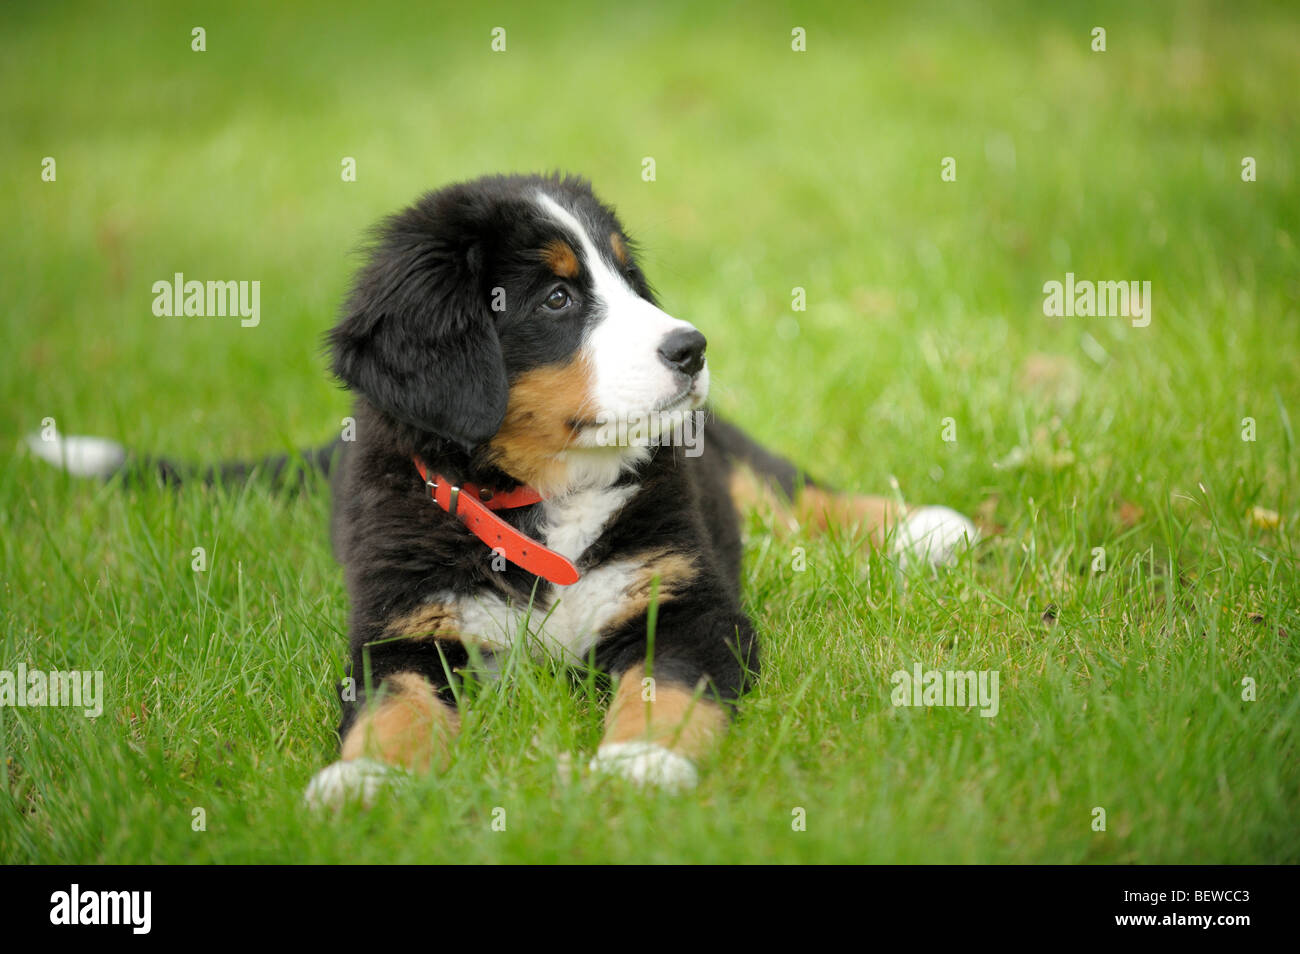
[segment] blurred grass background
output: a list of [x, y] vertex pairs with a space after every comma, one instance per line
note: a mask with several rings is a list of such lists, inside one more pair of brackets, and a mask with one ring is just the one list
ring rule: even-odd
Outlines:
[[[738, 848], [693, 807], [638, 804], [633, 829], [665, 816], [700, 842], [650, 858], [730, 860], [1297, 860], [1295, 420], [1300, 374], [1296, 92], [1300, 85], [1300, 15], [1288, 4], [901, 4], [413, 5], [378, 1], [360, 7], [313, 4], [162, 5], [148, 12], [83, 5], [8, 6], [0, 14], [0, 198], [6, 305], [0, 318], [2, 662], [108, 668], [115, 721], [60, 739], [65, 713], [0, 710], [7, 801], [0, 823], [5, 860], [241, 860], [296, 849], [330, 857], [319, 831], [266, 844], [267, 820], [253, 815], [223, 841], [153, 836], [155, 818], [213, 794], [212, 762], [231, 767], [225, 791], [270, 793], [288, 819], [304, 779], [328, 757], [345, 602], [326, 539], [327, 500], [132, 494], [68, 483], [17, 454], [18, 438], [52, 416], [67, 433], [109, 434], [142, 449], [206, 459], [310, 445], [332, 437], [349, 404], [327, 375], [319, 340], [335, 316], [366, 228], [429, 188], [495, 171], [581, 172], [620, 213], [667, 308], [709, 335], [715, 404], [762, 439], [843, 485], [878, 492], [895, 476], [909, 501], [945, 503], [976, 515], [991, 538], [962, 574], [916, 593], [862, 572], [831, 543], [813, 551], [813, 574], [792, 579], [784, 549], [756, 537], [747, 586], [775, 662], [734, 745], [735, 774], [766, 786], [744, 800], [723, 773], [711, 798], [729, 806], [728, 832], [802, 785], [828, 793], [841, 828], [792, 846]], [[903, 731], [887, 710], [889, 671], [944, 658], [1026, 680], [997, 721], [1011, 748], [987, 749], [980, 718]], [[1042, 286], [1070, 271], [1080, 279], [1152, 281], [1153, 323], [1144, 329], [1115, 318], [1045, 319]], [[262, 321], [153, 317], [151, 284], [180, 272], [190, 279], [260, 279]], [[588, 830], [610, 807], [577, 797], [565, 828], [506, 849], [456, 839], [441, 860], [557, 858], [564, 844], [592, 845], [588, 859], [629, 860], [637, 851]], [[1108, 785], [1134, 798], [1124, 842], [1087, 831], [1087, 811]], [[1044, 728], [1105, 688], [1141, 708], [1055, 734]], [[1242, 674], [1271, 678], [1261, 702], [1184, 734], [1206, 697], [1229, 708]], [[450, 789], [513, 778], [500, 751]], [[189, 569], [189, 547], [215, 539], [217, 557], [201, 582]], [[1091, 547], [1105, 545], [1118, 575], [1090, 578]], [[438, 848], [413, 838], [379, 845], [417, 859]], [[1073, 784], [1078, 831], [1052, 820]], [[86, 807], [78, 822], [52, 812], [69, 798]], [[826, 683], [798, 688], [809, 658]], [[40, 181], [42, 157], [57, 159], [57, 182]], [[1242, 157], [1257, 159], [1258, 181], [1241, 181]], [[207, 52], [190, 51], [192, 27], [205, 27]], [[1107, 29], [1107, 52], [1089, 49], [1094, 26]], [[957, 181], [939, 180], [944, 156], [957, 159]], [[963, 830], [946, 852], [924, 838]], [[807, 312], [790, 310], [793, 287], [807, 289]], [[358, 182], [340, 181], [346, 156], [357, 158]], [[807, 52], [790, 50], [794, 26], [807, 30]], [[1256, 419], [1258, 441], [1241, 441], [1242, 418]], [[490, 50], [496, 26], [506, 28], [507, 52]], [[657, 181], [641, 181], [645, 156], [656, 160]], [[590, 745], [592, 727], [555, 747]], [[94, 763], [78, 790], [72, 762]], [[521, 714], [518, 759], [532, 743]], [[798, 701], [802, 725], [779, 720]]]

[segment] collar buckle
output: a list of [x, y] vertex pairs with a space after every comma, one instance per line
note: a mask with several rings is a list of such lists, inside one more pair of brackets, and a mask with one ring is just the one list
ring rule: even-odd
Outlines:
[[[453, 516], [457, 515], [459, 499], [461, 488], [456, 485], [449, 486], [449, 501], [447, 512]], [[437, 481], [430, 478], [426, 478], [425, 483], [429, 491], [430, 497], [437, 503], [436, 492], [438, 485]]]
[[[501, 509], [514, 509], [531, 506], [542, 501], [541, 495], [533, 488], [525, 486], [504, 492], [467, 483], [464, 487], [454, 485], [429, 469], [419, 457], [414, 457], [414, 463], [435, 505], [459, 519], [481, 541], [496, 551], [500, 551], [508, 561], [557, 585], [568, 586], [578, 581], [580, 574], [571, 561], [518, 530], [492, 512]], [[442, 483], [448, 487], [448, 503], [444, 506], [436, 493]], [[462, 490], [467, 492], [464, 509], [459, 506]]]

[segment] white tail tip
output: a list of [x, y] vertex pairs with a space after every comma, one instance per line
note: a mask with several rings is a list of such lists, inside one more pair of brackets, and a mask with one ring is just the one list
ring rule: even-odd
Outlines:
[[56, 432], [50, 433], [35, 432], [27, 435], [25, 442], [29, 450], [37, 457], [78, 477], [107, 478], [121, 468], [127, 458], [126, 449], [121, 445], [105, 438], [86, 436], [64, 436]]

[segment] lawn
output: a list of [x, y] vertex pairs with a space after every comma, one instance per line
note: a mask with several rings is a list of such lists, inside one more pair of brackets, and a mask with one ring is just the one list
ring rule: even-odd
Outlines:
[[[517, 8], [375, 2], [362, 5], [219, 4], [203, 12], [7, 5], [0, 15], [0, 197], [5, 293], [0, 344], [0, 669], [103, 671], [103, 713], [0, 706], [0, 862], [1300, 862], [1300, 624], [1297, 561], [1300, 377], [1299, 13], [1283, 4], [857, 5], [522, 5]], [[431, 188], [491, 171], [579, 171], [621, 212], [666, 307], [708, 334], [715, 406], [774, 447], [845, 487], [952, 506], [977, 518], [985, 539], [948, 572], [903, 574], [848, 534], [814, 540], [774, 536], [758, 514], [750, 520], [744, 593], [765, 647], [765, 672], [694, 792], [673, 797], [575, 773], [600, 739], [602, 690], [594, 680], [516, 657], [499, 683], [476, 688], [452, 768], [343, 818], [313, 817], [300, 804], [306, 780], [336, 755], [334, 686], [345, 662], [346, 595], [328, 544], [328, 489], [285, 496], [264, 489], [126, 488], [69, 479], [20, 452], [21, 437], [52, 417], [64, 432], [111, 435], [137, 448], [203, 461], [311, 446], [336, 435], [349, 399], [329, 378], [321, 348], [369, 225]], [[175, 275], [261, 281], [261, 322], [154, 316], [152, 284]], [[922, 669], [997, 671], [1000, 709], [893, 706], [891, 674]], [[1044, 316], [1045, 282], [1150, 281], [1150, 319]], [[191, 50], [191, 28], [205, 28], [206, 51]]]

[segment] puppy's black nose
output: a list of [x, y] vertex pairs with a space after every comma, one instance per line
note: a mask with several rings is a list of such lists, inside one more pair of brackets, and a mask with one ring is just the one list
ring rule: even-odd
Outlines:
[[705, 336], [695, 328], [676, 330], [667, 335], [659, 347], [658, 352], [663, 361], [671, 368], [692, 377], [700, 371], [704, 363], [704, 355], [707, 344]]

